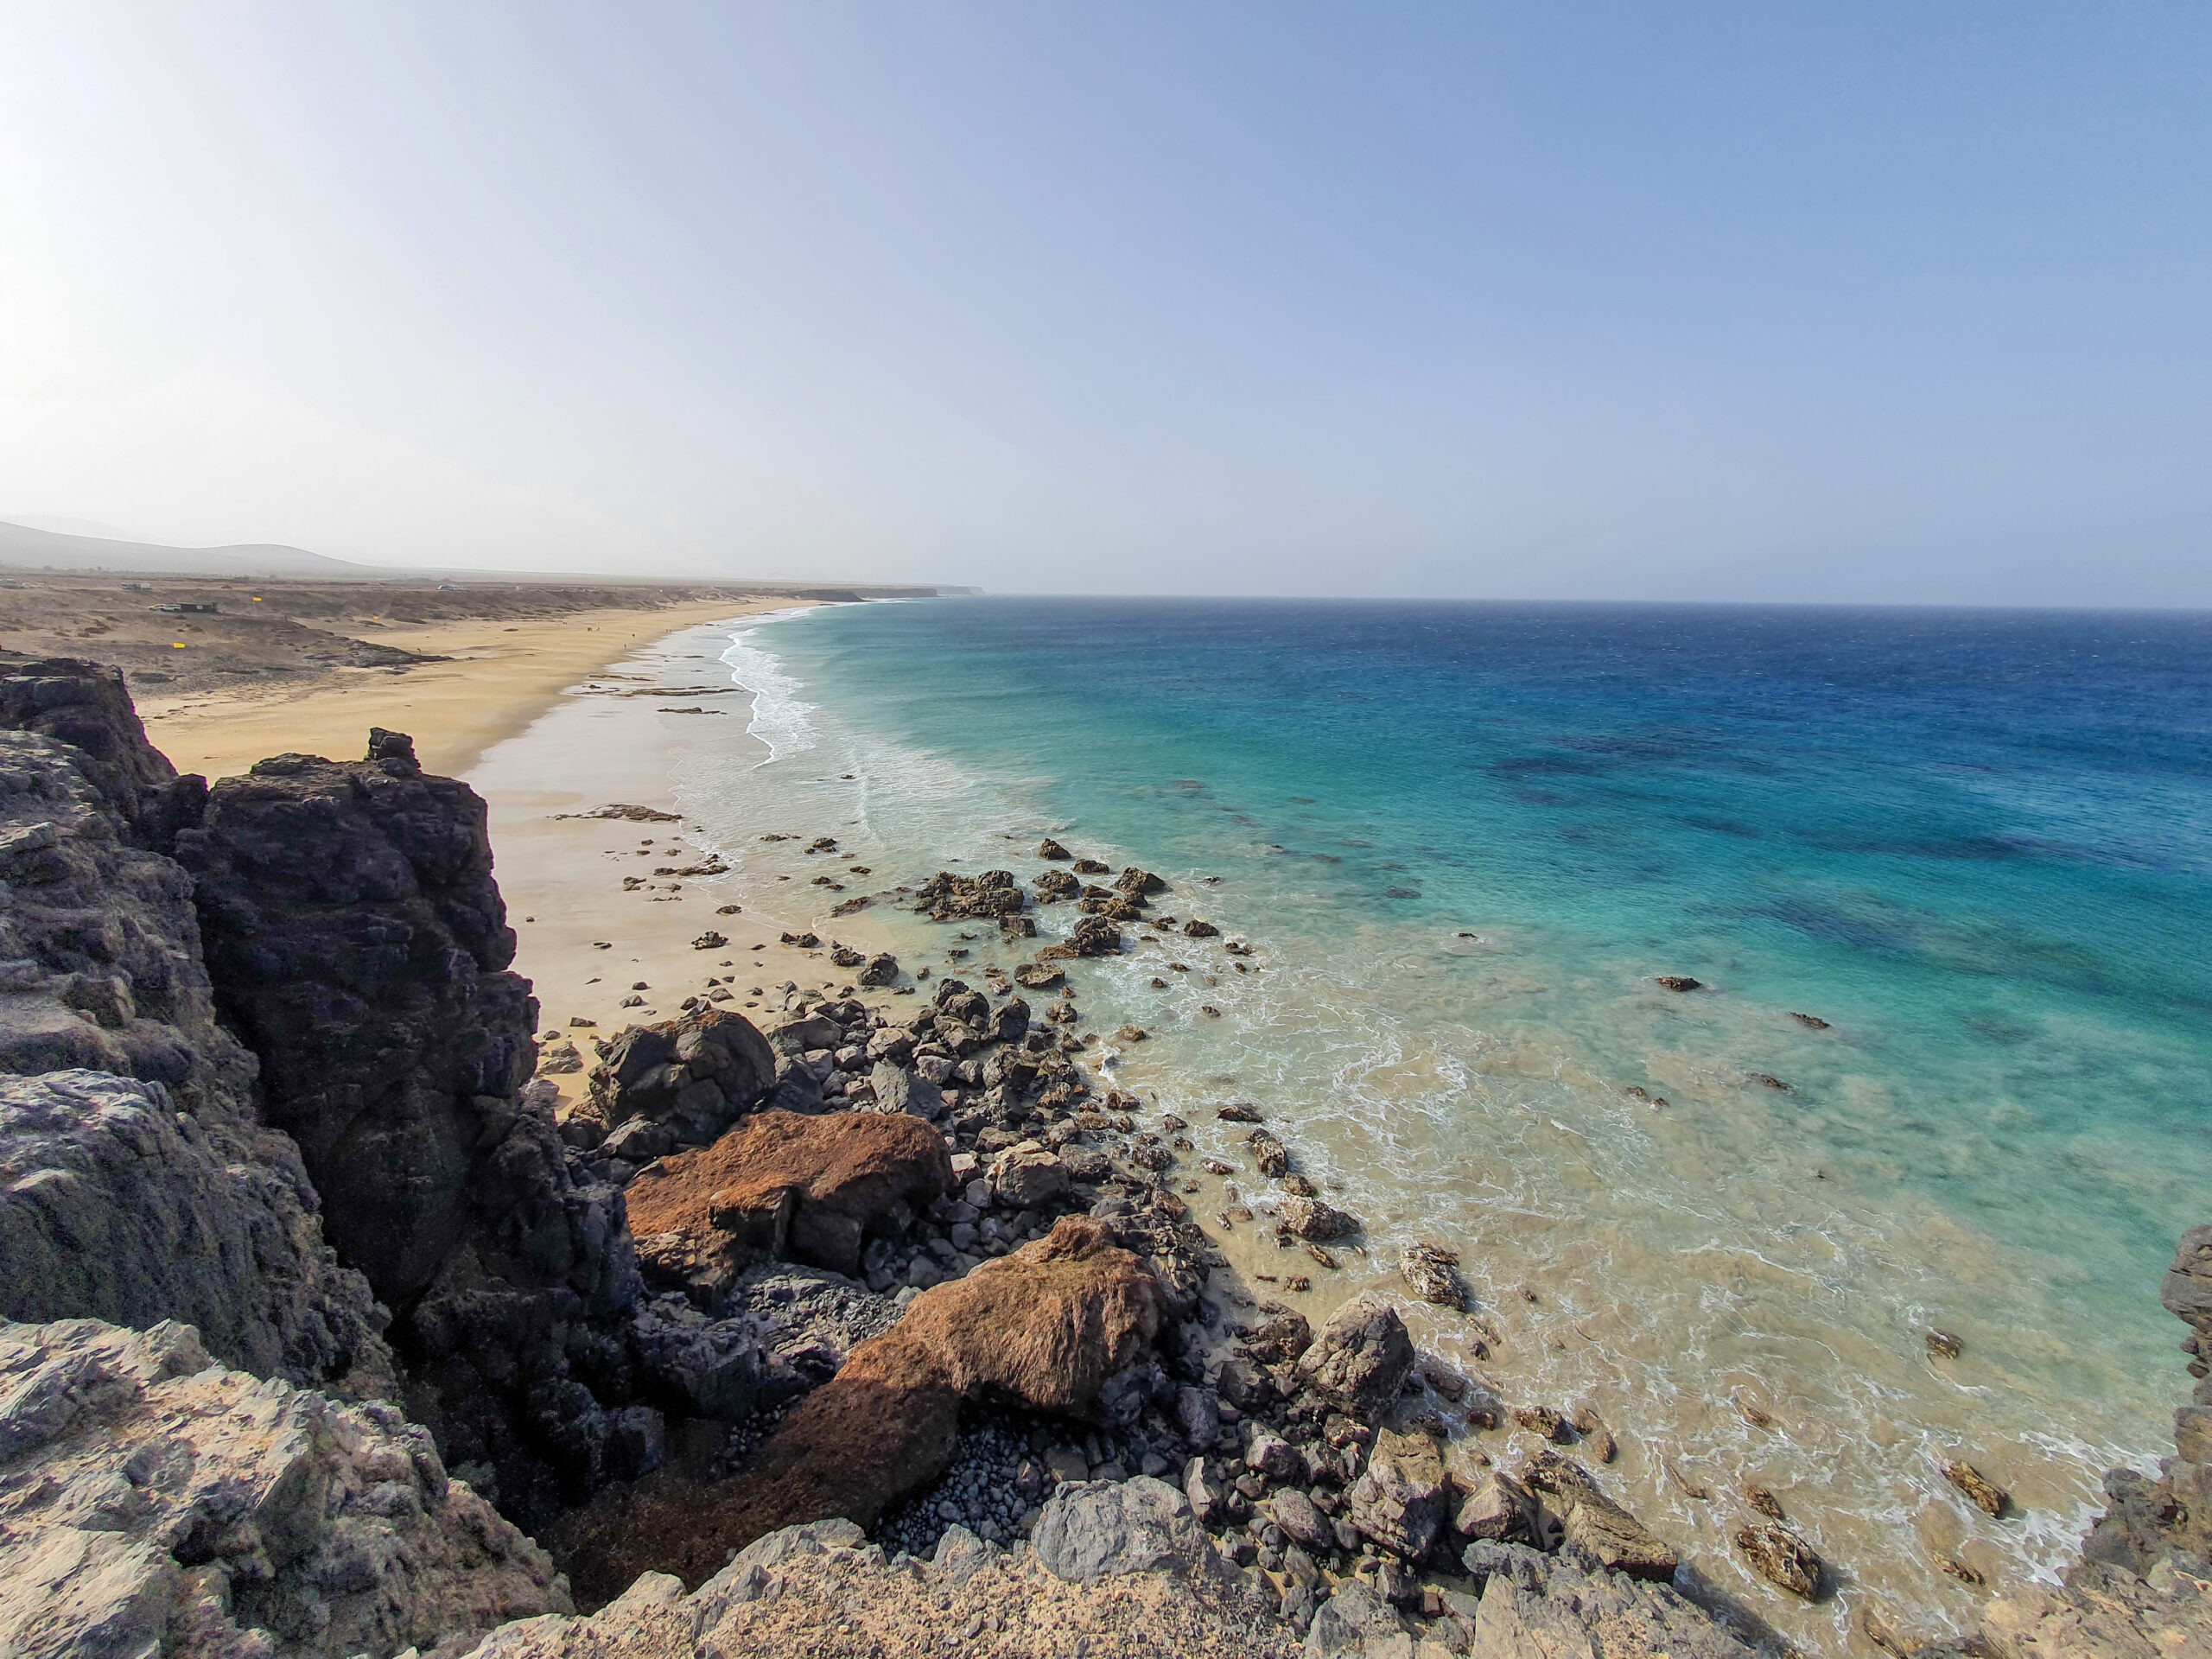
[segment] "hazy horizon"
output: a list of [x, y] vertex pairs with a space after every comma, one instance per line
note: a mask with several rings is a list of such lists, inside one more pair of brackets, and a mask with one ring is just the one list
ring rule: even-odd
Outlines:
[[971, 584], [1000, 592], [2180, 607], [2212, 606], [2211, 15], [2150, 5], [1856, 9], [1832, 17], [1716, 5], [1661, 17], [1635, 7], [1173, 7], [537, 6], [0, 3], [0, 518], [186, 546], [277, 543], [372, 565]]

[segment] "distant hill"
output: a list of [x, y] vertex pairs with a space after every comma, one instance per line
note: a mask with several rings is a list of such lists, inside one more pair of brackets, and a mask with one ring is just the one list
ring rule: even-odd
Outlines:
[[241, 545], [188, 549], [59, 532], [0, 522], [0, 566], [73, 572], [99, 570], [147, 574], [340, 579], [389, 575], [391, 572], [283, 545]]

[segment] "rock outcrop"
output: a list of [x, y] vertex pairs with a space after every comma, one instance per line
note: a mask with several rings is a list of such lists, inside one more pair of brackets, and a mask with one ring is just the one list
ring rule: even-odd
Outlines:
[[337, 1659], [444, 1643], [451, 1651], [505, 1621], [569, 1611], [569, 1594], [546, 1555], [443, 1468], [427, 1433], [382, 1403], [353, 1406], [213, 1364], [191, 1328], [163, 1322], [140, 1334], [87, 1319], [38, 1325], [0, 1324], [0, 1650], [11, 1654], [172, 1654], [184, 1659]]
[[[782, 1529], [755, 1541], [689, 1596], [675, 1577], [650, 1573], [590, 1618], [549, 1617], [517, 1622], [491, 1634], [467, 1659], [718, 1659], [755, 1655], [880, 1656], [883, 1659], [914, 1659], [955, 1651], [1090, 1659], [1294, 1659], [1300, 1645], [1245, 1576], [1222, 1572], [1209, 1551], [1197, 1558], [1141, 1547], [1154, 1529], [1182, 1541], [1174, 1519], [1142, 1516], [1122, 1534], [1122, 1546], [1081, 1552], [1100, 1567], [1093, 1576], [1062, 1577], [1029, 1545], [1003, 1551], [956, 1528], [929, 1560], [891, 1560], [854, 1525], [841, 1519]], [[1119, 1502], [1076, 1520], [1077, 1533], [1089, 1537], [1092, 1522], [1109, 1529], [1126, 1514]]]
[[405, 1401], [453, 1462], [475, 1471], [506, 1515], [535, 1527], [607, 1477], [608, 1448], [631, 1387], [622, 1324], [641, 1287], [619, 1189], [576, 1179], [567, 1160], [547, 1085], [529, 1087], [537, 1008], [527, 982], [507, 970], [515, 946], [494, 880], [482, 801], [462, 783], [423, 774], [404, 735], [374, 730], [365, 760], [341, 764], [303, 755], [279, 755], [211, 790], [200, 823], [177, 835], [176, 858], [192, 874], [208, 969], [222, 1017], [260, 1056], [262, 1115], [296, 1140], [341, 1260], [362, 1271], [395, 1315], [391, 1334], [407, 1367]]
[[534, 1071], [536, 1007], [527, 982], [507, 970], [516, 946], [493, 874], [484, 803], [462, 783], [423, 774], [405, 739], [378, 732], [366, 760], [342, 764], [296, 753], [274, 757], [211, 790], [201, 823], [177, 837], [177, 858], [194, 876], [206, 956], [223, 1019], [261, 1058], [264, 1118], [294, 1137], [324, 1198], [330, 1240], [397, 1311], [424, 1292], [473, 1230], [474, 1186], [516, 1122], [515, 1096]]
[[201, 779], [180, 777], [148, 742], [116, 671], [70, 659], [29, 663], [0, 680], [0, 1317], [32, 1321], [86, 1316], [140, 1327], [172, 1316], [193, 1320], [223, 1361], [257, 1374], [375, 1394], [391, 1386], [383, 1315], [360, 1275], [341, 1268], [323, 1236], [317, 1196], [291, 1139], [257, 1121], [254, 1096], [257, 1061], [218, 1020], [188, 876], [166, 855], [205, 797]]

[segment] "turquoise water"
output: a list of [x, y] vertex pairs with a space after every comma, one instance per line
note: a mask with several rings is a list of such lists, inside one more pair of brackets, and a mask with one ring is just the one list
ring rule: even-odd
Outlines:
[[[1029, 877], [1040, 834], [1167, 874], [1176, 914], [1203, 914], [1260, 949], [1248, 976], [1194, 943], [1156, 945], [1084, 971], [1089, 1029], [1137, 1020], [1154, 1039], [1114, 1059], [1122, 1078], [1171, 1106], [1254, 1098], [1368, 1224], [1375, 1280], [1417, 1234], [1456, 1243], [1503, 1340], [1482, 1370], [1508, 1398], [1592, 1398], [1624, 1436], [1623, 1496], [1669, 1517], [1719, 1582], [1732, 1583], [1727, 1505], [1682, 1496], [1755, 1468], [1846, 1573], [1946, 1627], [1969, 1618], [1975, 1596], [1931, 1567], [1957, 1553], [2001, 1582], [2050, 1567], [2086, 1516], [2105, 1464], [2158, 1452], [2186, 1382], [2154, 1290], [2175, 1235], [2211, 1210], [2212, 618], [2114, 614], [980, 599], [818, 609], [746, 629], [726, 658], [756, 698], [750, 735], [697, 755], [685, 789], [771, 901], [793, 906], [793, 856], [762, 832], [835, 833], [883, 878], [1003, 864]], [[1982, 1526], [1928, 1471], [1961, 1450], [2003, 1472], [2029, 1507], [2019, 1522]], [[1847, 1602], [1778, 1610], [1745, 1578], [1741, 1591], [1800, 1642], [1838, 1643]], [[873, 910], [864, 925], [910, 954], [944, 948], [944, 932]], [[1967, 1338], [1964, 1361], [1931, 1365], [1918, 1342], [1929, 1323]], [[1432, 1343], [1464, 1356], [1469, 1333], [1439, 1324]], [[1652, 979], [1689, 974], [1708, 988], [1675, 995]], [[1781, 1427], [1750, 1427], [1737, 1402], [1754, 1400]]]

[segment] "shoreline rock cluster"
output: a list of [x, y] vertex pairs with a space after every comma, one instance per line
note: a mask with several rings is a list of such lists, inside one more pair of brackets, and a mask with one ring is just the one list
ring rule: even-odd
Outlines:
[[[424, 775], [404, 735], [375, 731], [361, 761], [280, 755], [209, 790], [151, 749], [114, 671], [58, 659], [0, 674], [0, 1649], [12, 1654], [505, 1655], [994, 1652], [1733, 1659], [1767, 1637], [1603, 1488], [1612, 1437], [1596, 1419], [1516, 1412], [1551, 1443], [1510, 1471], [1440, 1432], [1443, 1407], [1496, 1424], [1474, 1382], [1417, 1351], [1395, 1305], [1370, 1292], [1322, 1323], [1224, 1287], [1225, 1260], [1175, 1190], [1187, 1124], [1140, 1127], [1140, 1104], [1085, 1073], [1063, 963], [1121, 950], [1124, 925], [1218, 939], [1213, 923], [1158, 913], [1163, 880], [1044, 844], [1035, 898], [1074, 918], [1014, 974], [940, 981], [904, 1013], [791, 987], [764, 1028], [715, 1003], [599, 1041], [587, 1102], [556, 1108], [492, 868], [482, 803], [461, 784]], [[2165, 1288], [2200, 1383], [2160, 1478], [2114, 1473], [2109, 1509], [2063, 1585], [1993, 1602], [1977, 1642], [1998, 1656], [2192, 1653], [2206, 1644], [2212, 1526], [2212, 1228], [2190, 1234]], [[1266, 1181], [1276, 1243], [1324, 1262], [1359, 1222], [1326, 1203], [1250, 1108], [1226, 1107]], [[1000, 870], [907, 890], [924, 913], [1038, 938], [1029, 891]], [[1822, 1564], [1750, 1493], [1739, 1547], [1778, 1586], [1821, 1593]], [[1423, 1241], [1397, 1263], [1410, 1295], [1472, 1314], [1453, 1251]], [[868, 986], [919, 995], [891, 959], [848, 953]], [[1901, 1654], [1911, 1645], [1868, 1618], [1867, 1639]]]

